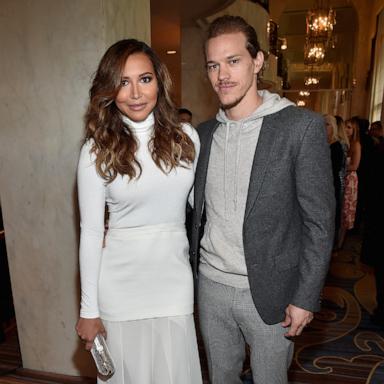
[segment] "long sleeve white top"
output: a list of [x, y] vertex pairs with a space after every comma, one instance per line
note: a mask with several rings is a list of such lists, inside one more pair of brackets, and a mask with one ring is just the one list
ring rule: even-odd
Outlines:
[[123, 117], [124, 122], [133, 130], [139, 143], [136, 157], [142, 168], [142, 173], [139, 178], [129, 180], [128, 176], [119, 175], [112, 183], [107, 184], [96, 171], [95, 162], [95, 155], [90, 153], [93, 144], [90, 140], [84, 144], [81, 150], [78, 166], [78, 192], [81, 222], [80, 255], [81, 290], [81, 305], [80, 316], [84, 318], [95, 318], [100, 317], [98, 298], [98, 286], [103, 248], [105, 203], [107, 204], [109, 215], [109, 229], [137, 228], [161, 224], [185, 223], [185, 211], [187, 198], [191, 190], [199, 151], [199, 141], [197, 133], [189, 124], [183, 124], [183, 129], [190, 137], [195, 145], [196, 155], [194, 163], [186, 168], [179, 167], [166, 174], [157, 167], [152, 158], [147, 145], [153, 133], [154, 118], [152, 113], [145, 121], [137, 123]]

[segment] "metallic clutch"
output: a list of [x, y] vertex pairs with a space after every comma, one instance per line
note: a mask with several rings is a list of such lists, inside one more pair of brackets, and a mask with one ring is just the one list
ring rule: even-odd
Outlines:
[[112, 376], [115, 371], [115, 366], [105, 340], [102, 335], [98, 334], [95, 338], [91, 349], [91, 353], [96, 365], [98, 371], [101, 375], [106, 376]]

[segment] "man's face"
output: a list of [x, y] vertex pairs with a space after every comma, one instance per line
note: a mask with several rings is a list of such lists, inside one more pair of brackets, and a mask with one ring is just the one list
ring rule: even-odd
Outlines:
[[192, 116], [187, 113], [180, 113], [178, 114], [179, 118], [179, 122], [186, 123], [192, 123]]
[[222, 35], [209, 39], [206, 44], [206, 59], [208, 76], [213, 88], [217, 94], [221, 103], [223, 109], [230, 110], [236, 108], [240, 108], [249, 106], [257, 100], [257, 86], [256, 75], [261, 69], [263, 62], [263, 56], [260, 51], [254, 60], [246, 48], [246, 36], [241, 32], [235, 32]]
[[371, 136], [378, 138], [382, 136], [383, 136], [383, 130], [380, 125], [372, 124], [369, 132]]

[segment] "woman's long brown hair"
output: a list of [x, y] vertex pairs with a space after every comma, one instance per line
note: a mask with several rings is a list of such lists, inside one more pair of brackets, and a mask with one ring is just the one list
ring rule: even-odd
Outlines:
[[149, 143], [149, 149], [156, 165], [164, 172], [168, 172], [182, 164], [191, 164], [196, 156], [193, 142], [182, 129], [177, 119], [177, 112], [170, 96], [172, 83], [167, 69], [150, 47], [143, 42], [133, 39], [120, 40], [111, 46], [103, 56], [96, 72], [90, 92], [90, 102], [85, 116], [86, 140], [93, 139], [92, 151], [96, 157], [95, 163], [98, 174], [110, 184], [118, 175], [128, 175], [129, 179], [139, 177], [141, 173], [141, 166], [135, 156], [138, 146], [137, 140], [130, 127], [123, 123], [121, 113], [114, 102], [121, 87], [121, 77], [127, 58], [131, 55], [137, 53], [144, 53], [151, 60], [158, 83], [158, 94], [157, 103], [154, 109], [154, 131], [153, 136]]

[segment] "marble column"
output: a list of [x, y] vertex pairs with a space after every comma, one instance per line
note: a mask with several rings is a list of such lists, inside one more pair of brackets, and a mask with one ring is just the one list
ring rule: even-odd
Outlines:
[[25, 368], [70, 375], [93, 375], [94, 371], [88, 354], [79, 343], [74, 328], [78, 317], [79, 295], [78, 254], [78, 220], [75, 175], [78, 154], [84, 131], [83, 120], [91, 78], [104, 51], [113, 42], [124, 37], [134, 37], [150, 42], [150, 13], [149, 0], [32, 0], [2, 0], [0, 12], [0, 71], [2, 78], [0, 89], [0, 195], [6, 234], [6, 240], [23, 364]]

